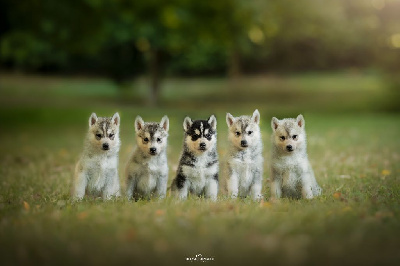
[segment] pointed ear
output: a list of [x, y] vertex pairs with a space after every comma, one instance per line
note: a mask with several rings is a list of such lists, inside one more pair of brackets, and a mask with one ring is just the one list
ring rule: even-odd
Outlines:
[[187, 132], [190, 128], [192, 126], [193, 122], [191, 118], [187, 116], [188, 117], [185, 117], [183, 124], [184, 131]]
[[169, 120], [167, 116], [166, 115], [162, 117], [160, 124], [163, 129], [164, 127], [164, 129], [167, 133], [169, 130]]
[[137, 132], [143, 129], [144, 123], [143, 119], [139, 116], [137, 116], [135, 120], [135, 131]]
[[208, 122], [211, 126], [211, 127], [213, 130], [214, 131], [216, 130], [217, 122], [216, 117], [213, 115], [212, 114], [208, 120]]
[[273, 117], [271, 121], [271, 126], [274, 131], [276, 130], [279, 125], [279, 120], [275, 117]]
[[94, 113], [92, 113], [89, 119], [89, 124], [90, 128], [92, 126], [97, 122], [98, 118], [96, 114]]
[[229, 113], [227, 113], [226, 116], [226, 122], [228, 126], [228, 127], [233, 126], [231, 125], [235, 122], [235, 118]]
[[303, 115], [299, 114], [296, 119], [296, 121], [299, 127], [300, 127], [304, 128], [305, 122]]
[[117, 126], [121, 125], [120, 124], [120, 117], [118, 112], [114, 114], [112, 118], [112, 123]]
[[252, 117], [252, 121], [258, 124], [260, 123], [260, 114], [257, 108], [253, 113]]

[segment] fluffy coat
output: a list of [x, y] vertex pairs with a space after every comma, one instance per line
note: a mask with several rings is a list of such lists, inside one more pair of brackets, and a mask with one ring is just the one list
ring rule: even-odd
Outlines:
[[303, 198], [310, 199], [321, 194], [322, 190], [316, 180], [311, 166], [308, 159], [305, 127], [305, 120], [301, 114], [295, 119], [291, 118], [280, 120], [274, 117], [272, 118], [271, 125], [273, 131], [272, 138], [271, 178], [271, 194], [272, 198], [279, 198], [284, 197], [298, 199]]
[[128, 199], [148, 199], [153, 195], [159, 198], [164, 198], [166, 195], [168, 176], [167, 149], [167, 140], [169, 128], [169, 120], [167, 116], [163, 117], [160, 123], [150, 122], [145, 123], [139, 115], [135, 121], [135, 126], [137, 147], [131, 155], [126, 167], [126, 179], [127, 191], [126, 191]]
[[252, 116], [246, 116], [234, 117], [228, 112], [226, 116], [226, 120], [228, 127], [228, 138], [230, 142], [228, 150], [228, 156], [227, 165], [228, 175], [226, 178], [226, 189], [229, 196], [233, 198], [251, 196], [253, 200], [258, 200], [262, 198], [263, 161], [263, 157], [262, 153], [263, 149], [259, 124], [260, 120], [260, 115], [257, 109], [255, 110]]
[[217, 141], [216, 137], [217, 135], [216, 127], [217, 123], [215, 116], [212, 115], [208, 120], [197, 120], [193, 121], [187, 116], [184, 120], [183, 126], [185, 134], [182, 154], [177, 171], [177, 175], [171, 186], [172, 192], [176, 198], [183, 200], [187, 198], [189, 192], [194, 195], [199, 196], [203, 196], [212, 200], [217, 200], [218, 189], [219, 165], [216, 145]]
[[76, 165], [72, 191], [72, 196], [76, 199], [82, 199], [85, 194], [96, 196], [101, 196], [105, 199], [109, 199], [113, 196], [120, 196], [120, 189], [118, 171], [118, 156], [120, 145], [119, 133], [120, 119], [118, 112], [111, 117], [99, 117], [93, 112], [89, 119], [89, 129], [84, 143], [84, 150], [79, 161]]

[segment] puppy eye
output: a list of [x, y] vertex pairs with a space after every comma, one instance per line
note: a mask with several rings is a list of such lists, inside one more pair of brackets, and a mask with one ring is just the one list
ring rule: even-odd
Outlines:
[[248, 135], [251, 135], [253, 132], [254, 131], [248, 131]]
[[161, 141], [161, 138], [157, 138], [157, 142], [161, 143], [162, 139]]
[[280, 136], [280, 140], [284, 141], [285, 139], [285, 137], [284, 136]]
[[240, 132], [235, 132], [236, 137], [237, 136], [240, 136]]
[[101, 134], [96, 134], [96, 138], [99, 139], [101, 138]]
[[297, 135], [293, 135], [292, 139], [293, 137], [293, 140], [297, 140], [298, 136]]
[[149, 140], [147, 137], [143, 139], [145, 141], [143, 142], [148, 142]]
[[109, 137], [110, 138], [114, 137], [114, 134], [110, 134]]

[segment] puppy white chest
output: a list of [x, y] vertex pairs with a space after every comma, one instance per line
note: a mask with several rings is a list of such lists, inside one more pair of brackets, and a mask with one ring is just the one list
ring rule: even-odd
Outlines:
[[251, 184], [253, 177], [252, 170], [254, 166], [254, 164], [252, 161], [248, 160], [233, 159], [230, 163], [231, 163], [232, 171], [236, 172], [236, 173], [238, 177], [239, 186], [242, 187], [246, 187], [246, 188]]
[[116, 168], [115, 163], [113, 158], [108, 158], [104, 156], [100, 157], [98, 157], [88, 161], [88, 164], [87, 164], [89, 176], [88, 177], [88, 186], [89, 190], [94, 191], [99, 191], [104, 187], [106, 183], [107, 171], [109, 171], [109, 169]]
[[209, 162], [208, 158], [204, 154], [203, 156], [199, 156], [193, 166], [189, 166], [185, 165], [181, 167], [184, 175], [188, 178], [192, 192], [197, 193], [201, 193], [203, 190], [208, 178], [211, 178], [218, 170], [218, 166], [216, 163], [208, 167], [207, 166]]
[[152, 192], [155, 188], [157, 183], [157, 179], [160, 175], [160, 167], [162, 167], [158, 164], [157, 160], [151, 160], [143, 167], [145, 168], [141, 176], [138, 181], [137, 185], [140, 190], [146, 193], [148, 193]]

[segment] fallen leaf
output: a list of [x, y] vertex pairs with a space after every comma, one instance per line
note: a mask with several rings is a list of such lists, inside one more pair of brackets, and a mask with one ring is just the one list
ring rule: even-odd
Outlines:
[[391, 173], [391, 171], [389, 170], [383, 169], [385, 170], [382, 170], [381, 174], [384, 176], [390, 175]]
[[81, 220], [82, 220], [86, 219], [88, 215], [87, 212], [81, 212], [77, 214], [77, 218]]
[[131, 241], [135, 239], [136, 237], [136, 232], [133, 228], [129, 228], [131, 229], [128, 229], [125, 235], [125, 239], [129, 241]]
[[342, 210], [343, 212], [347, 212], [352, 210], [352, 208], [348, 206], [344, 207]]
[[165, 211], [160, 209], [156, 210], [155, 214], [158, 216], [161, 216], [165, 214]]
[[336, 199], [340, 199], [342, 194], [339, 192], [335, 192], [333, 195], [334, 198]]
[[265, 202], [263, 199], [260, 203], [260, 207], [264, 207], [269, 208], [272, 206], [271, 202], [267, 202], [269, 201]]
[[30, 207], [29, 202], [28, 204], [25, 200], [23, 203], [24, 210], [25, 209], [27, 211], [31, 210], [30, 209]]

